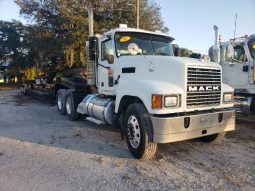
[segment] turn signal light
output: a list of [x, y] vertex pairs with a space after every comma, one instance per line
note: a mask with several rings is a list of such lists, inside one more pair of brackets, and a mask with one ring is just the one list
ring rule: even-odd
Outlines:
[[162, 99], [163, 101], [162, 96], [163, 95], [152, 95], [152, 109], [161, 109], [163, 104], [162, 103]]

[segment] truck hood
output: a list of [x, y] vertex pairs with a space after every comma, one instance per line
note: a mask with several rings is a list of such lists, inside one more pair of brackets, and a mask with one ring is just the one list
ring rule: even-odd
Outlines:
[[154, 64], [155, 65], [155, 69], [160, 67], [161, 68], [166, 68], [173, 67], [176, 65], [182, 65], [184, 66], [189, 65], [207, 67], [215, 67], [220, 68], [222, 67], [218, 64], [214, 62], [211, 62], [205, 61], [201, 59], [188, 58], [184, 57], [164, 56], [147, 56], [137, 55], [135, 56], [124, 56], [119, 58], [119, 60], [120, 64], [124, 64], [124, 66], [127, 62], [128, 64], [135, 63], [136, 66], [138, 66], [138, 62], [140, 66], [144, 64], [150, 65], [150, 63]]
[[[174, 111], [178, 112], [185, 111], [191, 111], [192, 108], [186, 109], [186, 101], [187, 77], [187, 68], [190, 67], [217, 68], [221, 69], [221, 66], [219, 64], [211, 62], [204, 62], [196, 59], [188, 58], [175, 57], [163, 56], [146, 56], [146, 58], [140, 54], [139, 56], [127, 56], [119, 59], [120, 63], [116, 65], [119, 69], [120, 78], [118, 90], [121, 93], [125, 92], [125, 95], [135, 95], [144, 94], [139, 97], [144, 99], [141, 100], [147, 100], [146, 104], [150, 106], [150, 98], [152, 94], [169, 95], [175, 94], [181, 95], [181, 103], [183, 103], [180, 108], [172, 109], [165, 109], [162, 111], [158, 111], [160, 113], [169, 113]], [[154, 66], [154, 71], [149, 70], [152, 63]], [[201, 110], [211, 108], [209, 107], [200, 107]], [[125, 67], [127, 72], [122, 72]], [[157, 111], [152, 111], [155, 113]]]
[[174, 63], [184, 65], [202, 66], [203, 67], [219, 67], [220, 69], [220, 65], [214, 62], [207, 62], [201, 59], [188, 58], [184, 57], [165, 56], [164, 56], [147, 56], [147, 58], [153, 62], [155, 64], [159, 62], [159, 60], [165, 63], [174, 64]]
[[[190, 58], [179, 57], [169, 56], [148, 56], [138, 55], [136, 56], [124, 56], [119, 58], [119, 64], [117, 64], [119, 69], [119, 73], [121, 73], [122, 79], [133, 80], [159, 81], [173, 84], [185, 89], [186, 85], [185, 86], [186, 78], [186, 69], [188, 66], [212, 68], [222, 68], [218, 63], [208, 62], [196, 59]], [[122, 68], [132, 68], [136, 71], [132, 73], [123, 73]], [[152, 63], [154, 66], [154, 71], [149, 70]]]
[[[123, 56], [118, 59], [119, 63], [117, 65], [118, 69], [118, 73], [129, 78], [139, 80], [139, 79], [148, 80], [153, 80], [169, 82], [179, 82], [185, 80], [186, 70], [187, 66], [214, 68], [222, 68], [219, 64], [213, 62], [209, 62], [192, 58], [188, 58], [169, 56], [148, 56], [138, 55], [136, 56]], [[128, 73], [123, 73], [123, 68], [132, 68], [136, 71], [132, 73], [126, 72]], [[150, 66], [153, 65], [154, 71], [150, 71]]]

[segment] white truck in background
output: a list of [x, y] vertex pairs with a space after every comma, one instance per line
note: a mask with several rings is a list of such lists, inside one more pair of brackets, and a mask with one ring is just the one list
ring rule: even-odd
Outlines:
[[166, 34], [130, 28], [124, 25], [98, 36], [93, 34], [93, 9], [89, 7], [89, 30], [88, 53], [89, 57], [87, 83], [90, 88], [90, 91], [76, 91], [72, 89], [59, 89], [57, 95], [57, 106], [60, 113], [68, 116], [70, 120], [75, 120], [84, 115], [88, 120], [98, 124], [109, 124], [120, 128], [122, 138], [126, 138], [127, 144], [133, 156], [138, 159], [148, 159], [154, 156], [158, 143], [167, 143], [197, 138], [205, 142], [213, 142], [221, 140], [227, 131], [235, 130], [235, 113], [233, 109], [233, 88], [222, 82], [222, 69], [220, 65], [210, 62], [201, 61], [197, 59], [174, 57], [172, 47], [173, 38]]
[[215, 34], [215, 41], [214, 46], [209, 49], [209, 55], [212, 61], [219, 63], [222, 67], [223, 82], [232, 86], [235, 90], [235, 108], [239, 111], [248, 114], [255, 114], [255, 34], [238, 38], [231, 39], [226, 42], [220, 42], [219, 37], [219, 31], [217, 26], [214, 26]]

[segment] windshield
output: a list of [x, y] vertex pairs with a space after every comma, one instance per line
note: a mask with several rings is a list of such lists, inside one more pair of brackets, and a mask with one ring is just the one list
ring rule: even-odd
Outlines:
[[131, 55], [129, 51], [128, 50], [128, 45], [132, 43], [136, 44], [143, 55], [156, 55], [173, 56], [173, 53], [171, 41], [174, 40], [170, 37], [166, 37], [158, 35], [148, 34], [144, 33], [128, 32], [119, 32], [121, 33], [116, 33], [115, 38], [117, 57]]
[[248, 42], [248, 46], [250, 51], [250, 53], [253, 59], [255, 58], [255, 39], [253, 39]]

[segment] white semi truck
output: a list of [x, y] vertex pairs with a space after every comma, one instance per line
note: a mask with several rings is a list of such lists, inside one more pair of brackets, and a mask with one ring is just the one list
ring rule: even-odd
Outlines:
[[233, 109], [233, 88], [222, 82], [222, 67], [217, 64], [197, 59], [174, 57], [171, 44], [174, 39], [168, 35], [160, 32], [152, 32], [138, 29], [128, 28], [124, 25], [100, 35], [93, 35], [93, 10], [89, 8], [89, 29], [90, 37], [88, 43], [88, 52], [89, 58], [87, 83], [91, 90], [87, 91], [77, 91], [70, 89], [59, 89], [57, 95], [57, 107], [61, 114], [66, 114], [71, 121], [83, 116], [94, 123], [113, 125], [120, 128], [122, 138], [126, 138], [127, 144], [134, 157], [138, 159], [148, 159], [154, 156], [158, 143], [167, 143], [197, 138], [205, 142], [213, 142], [221, 140], [227, 131], [235, 130], [235, 113]]
[[226, 42], [220, 42], [219, 35], [219, 31], [217, 26], [214, 26], [215, 34], [215, 41], [214, 46], [209, 49], [209, 54], [212, 61], [219, 63], [222, 67], [223, 82], [232, 86], [235, 90], [235, 106], [237, 110], [242, 112], [247, 113], [255, 114], [255, 34], [238, 38], [231, 39]]

